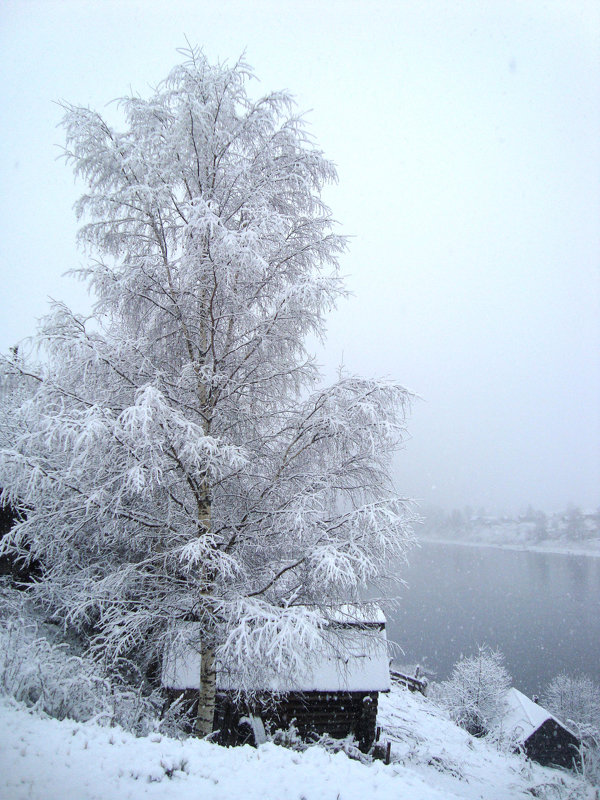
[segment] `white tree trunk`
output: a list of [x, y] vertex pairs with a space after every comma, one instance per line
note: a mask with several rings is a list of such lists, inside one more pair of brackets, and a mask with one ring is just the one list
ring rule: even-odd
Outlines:
[[[203, 641], [201, 647], [201, 658], [200, 679], [196, 720], [196, 732], [199, 737], [209, 736], [214, 730], [214, 717], [216, 697], [216, 671], [214, 646]], [[211, 531], [211, 503], [206, 501], [200, 511], [199, 520], [206, 534]], [[204, 396], [202, 400], [206, 400], [204, 388], [201, 384], [201, 392]], [[208, 433], [208, 423], [205, 423], [205, 434]]]
[[207, 736], [213, 732], [216, 694], [216, 674], [214, 649], [209, 646], [203, 646], [201, 652], [201, 659], [200, 682], [197, 713], [196, 720], [196, 732], [199, 737], [203, 737]]

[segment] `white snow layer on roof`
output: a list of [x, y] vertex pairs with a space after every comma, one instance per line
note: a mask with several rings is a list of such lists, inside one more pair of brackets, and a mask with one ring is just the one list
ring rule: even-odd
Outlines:
[[365, 625], [385, 625], [386, 619], [381, 607], [376, 603], [364, 603], [362, 604], [345, 604], [329, 611], [329, 618], [334, 621], [346, 624]]
[[566, 726], [546, 709], [533, 701], [513, 687], [507, 693], [505, 698], [506, 709], [502, 722], [504, 730], [513, 734], [523, 744], [543, 723], [550, 719], [554, 719], [560, 726], [568, 730]]
[[[356, 626], [332, 630], [319, 648], [307, 653], [306, 662], [300, 673], [293, 676], [266, 668], [263, 673], [258, 672], [253, 685], [243, 687], [252, 690], [278, 692], [301, 691], [346, 691], [353, 692], [390, 691], [389, 664], [385, 629], [367, 629]], [[201, 657], [195, 642], [199, 641], [198, 623], [184, 623], [179, 629], [179, 636], [163, 660], [162, 683], [164, 687], [179, 690], [199, 688]], [[359, 621], [350, 615], [356, 607], [341, 607], [336, 615], [341, 623], [352, 622], [361, 624], [384, 623], [385, 619], [381, 611], [374, 620], [372, 615]], [[241, 689], [234, 673], [217, 667], [217, 689]]]

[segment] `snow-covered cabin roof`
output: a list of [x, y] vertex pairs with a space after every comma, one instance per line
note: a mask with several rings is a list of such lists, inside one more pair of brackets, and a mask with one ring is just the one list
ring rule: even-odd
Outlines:
[[505, 731], [513, 734], [519, 742], [523, 743], [539, 728], [549, 719], [553, 719], [563, 728], [571, 733], [573, 732], [546, 709], [533, 701], [513, 687], [509, 689], [505, 697], [506, 709], [502, 719], [502, 725]]
[[366, 626], [385, 626], [386, 620], [385, 616], [380, 606], [376, 603], [364, 603], [360, 604], [345, 604], [330, 610], [328, 615], [331, 620], [345, 625]]
[[[252, 685], [245, 687], [250, 690], [276, 692], [305, 691], [336, 691], [359, 692], [390, 691], [389, 665], [384, 614], [370, 603], [371, 608], [360, 610], [358, 606], [342, 606], [331, 615], [333, 621], [334, 635], [323, 641], [319, 647], [307, 653], [304, 667], [293, 677], [266, 669], [262, 673], [258, 671]], [[180, 635], [163, 660], [162, 683], [164, 687], [178, 690], [198, 689], [201, 663], [201, 656], [192, 641], [200, 639], [193, 634], [198, 630], [198, 623], [184, 623], [180, 628]], [[233, 672], [217, 667], [217, 688], [224, 690], [241, 688]]]

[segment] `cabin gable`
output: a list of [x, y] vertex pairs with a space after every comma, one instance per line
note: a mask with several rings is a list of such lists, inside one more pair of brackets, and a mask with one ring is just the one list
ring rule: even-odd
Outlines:
[[549, 718], [529, 736], [523, 744], [523, 748], [528, 757], [544, 766], [556, 766], [570, 769], [579, 763], [579, 751], [580, 741], [554, 718]]

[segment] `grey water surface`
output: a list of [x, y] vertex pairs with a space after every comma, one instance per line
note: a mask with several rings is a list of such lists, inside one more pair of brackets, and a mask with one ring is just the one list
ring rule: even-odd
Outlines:
[[410, 664], [420, 663], [435, 681], [449, 677], [453, 664], [463, 655], [472, 655], [480, 644], [501, 650], [515, 686], [527, 694], [540, 693], [548, 682], [560, 672], [576, 675], [585, 674], [600, 683], [600, 558], [594, 557], [506, 550], [490, 547], [474, 547], [443, 543], [423, 542], [420, 549], [410, 552], [408, 567], [402, 565], [397, 574], [409, 584], [395, 586], [399, 603], [386, 607], [388, 637], [401, 645], [403, 652], [398, 661]]

